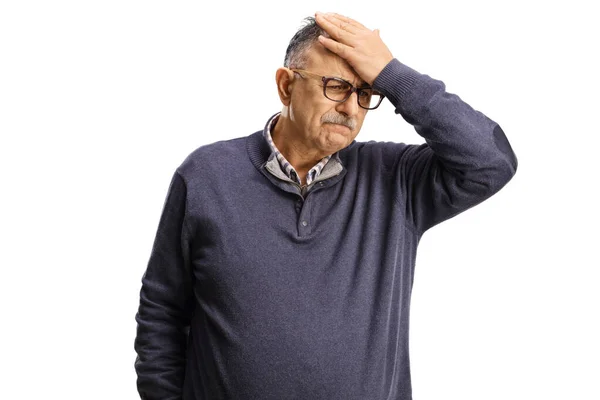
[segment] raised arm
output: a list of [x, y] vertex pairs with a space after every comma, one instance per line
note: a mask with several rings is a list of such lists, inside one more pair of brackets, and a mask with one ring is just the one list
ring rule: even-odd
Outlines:
[[412, 216], [415, 227], [421, 232], [483, 201], [501, 189], [516, 173], [517, 159], [501, 127], [482, 113], [473, 109], [456, 95], [446, 92], [444, 83], [417, 72], [394, 59], [384, 69], [375, 80], [374, 87], [384, 93], [407, 122], [413, 125], [416, 131], [426, 140], [426, 144], [409, 146], [399, 155], [396, 172], [398, 181], [403, 186], [399, 192], [405, 198], [399, 199], [407, 208], [407, 215]]
[[498, 124], [464, 102], [456, 95], [446, 92], [444, 83], [417, 72], [395, 59], [381, 39], [377, 30], [372, 31], [352, 19], [335, 14], [326, 16], [317, 13], [317, 21], [331, 37], [319, 39], [324, 46], [346, 60], [361, 77], [375, 88], [385, 94], [405, 120], [414, 126], [415, 130], [426, 140], [426, 144], [405, 146], [397, 156], [396, 169], [396, 178], [400, 188], [396, 191], [399, 203], [406, 207], [406, 215], [410, 217], [417, 231], [421, 233], [434, 225], [459, 213], [486, 199], [502, 188], [516, 172], [517, 160], [503, 131]]
[[193, 280], [190, 265], [188, 231], [185, 224], [186, 196], [186, 186], [181, 176], [176, 172], [171, 182], [160, 220], [154, 244], [146, 271], [142, 280], [139, 310], [136, 315], [137, 327], [137, 334], [134, 347], [138, 355], [135, 362], [135, 368], [138, 376], [137, 385], [140, 396], [145, 400], [170, 400], [181, 399], [183, 382], [185, 371], [185, 357], [187, 336], [193, 304], [192, 285]]

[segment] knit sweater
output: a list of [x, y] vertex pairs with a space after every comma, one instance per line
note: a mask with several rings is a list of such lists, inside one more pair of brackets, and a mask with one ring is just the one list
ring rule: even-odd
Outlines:
[[135, 346], [138, 391], [143, 399], [214, 400], [218, 399], [387, 400], [412, 400], [409, 358], [409, 311], [417, 245], [425, 230], [485, 200], [503, 187], [515, 173], [518, 162], [500, 126], [446, 90], [444, 83], [419, 73], [394, 59], [385, 67], [372, 86], [386, 95], [400, 115], [427, 141], [421, 145], [386, 142], [353, 142], [338, 153], [342, 168], [328, 171], [301, 196], [299, 186], [280, 179], [266, 169], [274, 157], [261, 130], [245, 137], [204, 145], [188, 156], [173, 176], [141, 289]]

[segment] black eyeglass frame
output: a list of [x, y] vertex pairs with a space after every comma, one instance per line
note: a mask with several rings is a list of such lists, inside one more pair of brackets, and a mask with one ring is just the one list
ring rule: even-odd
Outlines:
[[[324, 76], [305, 70], [292, 68], [291, 70], [297, 73], [301, 76], [303, 75], [300, 73], [305, 73], [321, 79], [323, 86], [323, 95], [329, 100], [336, 102], [342, 103], [351, 97], [351, 96], [355, 91], [357, 94], [357, 104], [362, 108], [368, 110], [373, 110], [379, 107], [385, 97], [386, 96], [378, 92], [377, 95], [381, 96], [379, 102], [373, 107], [365, 107], [360, 104], [360, 95], [363, 90], [375, 90], [370, 87], [364, 87], [360, 88], [356, 87], [349, 82], [341, 78]], [[343, 100], [339, 100], [332, 99], [326, 95], [326, 91], [327, 83], [332, 80], [347, 84], [350, 88]]]

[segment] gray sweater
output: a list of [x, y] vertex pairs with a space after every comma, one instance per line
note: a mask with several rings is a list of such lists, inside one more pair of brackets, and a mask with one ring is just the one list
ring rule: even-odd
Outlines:
[[409, 360], [409, 310], [417, 245], [425, 230], [485, 200], [503, 187], [516, 172], [516, 158], [500, 126], [447, 91], [443, 83], [419, 73], [393, 59], [379, 75], [372, 86], [386, 95], [397, 111], [427, 142], [422, 145], [356, 141], [338, 153], [343, 168], [313, 184], [302, 197], [298, 186], [278, 178], [267, 169], [274, 156], [260, 131], [245, 137], [209, 144], [194, 151], [174, 173], [148, 265], [142, 281], [135, 343], [139, 393], [143, 399], [199, 399], [403, 400], [412, 399]]

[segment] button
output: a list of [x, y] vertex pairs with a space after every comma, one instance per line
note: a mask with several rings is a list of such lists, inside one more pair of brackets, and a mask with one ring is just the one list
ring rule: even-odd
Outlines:
[[309, 223], [305, 220], [301, 222], [302, 226], [306, 227], [308, 224]]
[[322, 186], [324, 185], [324, 182], [319, 182], [319, 185]]

